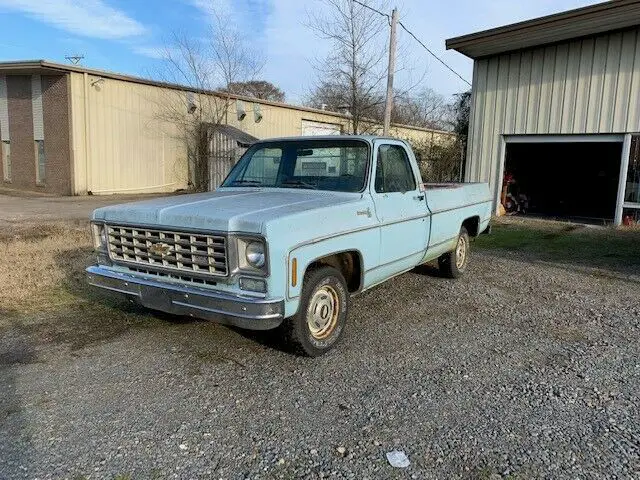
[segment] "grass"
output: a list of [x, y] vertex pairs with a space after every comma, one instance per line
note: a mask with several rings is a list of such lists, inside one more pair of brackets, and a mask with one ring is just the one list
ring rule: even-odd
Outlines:
[[617, 266], [632, 267], [640, 267], [640, 230], [619, 230], [611, 228], [600, 228], [551, 222], [499, 219], [494, 222], [492, 234], [480, 236], [474, 244], [479, 250], [507, 251], [516, 252], [546, 260], [586, 264], [599, 267]]
[[0, 333], [12, 329], [29, 336], [34, 346], [47, 343], [68, 344], [73, 352], [87, 345], [102, 342], [121, 335], [131, 329], [152, 327], [160, 323], [140, 308], [123, 302], [110, 300], [97, 294], [86, 283], [84, 268], [94, 262], [87, 224], [58, 222], [44, 225], [22, 225], [18, 227], [0, 228], [0, 284], [4, 286], [0, 291]]

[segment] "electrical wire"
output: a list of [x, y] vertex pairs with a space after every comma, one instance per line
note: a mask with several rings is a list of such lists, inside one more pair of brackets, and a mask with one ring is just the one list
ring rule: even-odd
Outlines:
[[362, 6], [382, 16], [388, 17], [389, 21], [391, 17], [387, 14], [376, 9], [358, 0], [353, 0], [351, 1]]
[[[461, 80], [471, 87], [472, 85], [469, 81], [464, 78], [443, 60], [430, 49], [414, 34], [401, 22], [397, 23], [419, 44], [431, 55], [446, 68], [459, 78]], [[353, 0], [351, 1], [374, 12], [380, 15], [386, 17], [390, 22], [391, 17], [387, 14], [376, 9], [358, 0]]]
[[455, 75], [461, 80], [471, 87], [473, 85], [469, 81], [464, 78], [444, 61], [431, 50], [409, 30], [400, 22], [397, 23], [411, 36], [430, 54], [450, 71]]

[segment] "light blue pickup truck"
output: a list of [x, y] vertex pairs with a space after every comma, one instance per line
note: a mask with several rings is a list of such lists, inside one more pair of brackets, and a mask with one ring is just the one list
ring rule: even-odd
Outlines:
[[216, 192], [169, 197], [97, 209], [93, 214], [92, 229], [98, 264], [87, 269], [89, 283], [153, 309], [217, 321], [247, 329], [264, 330], [277, 328], [296, 351], [313, 357], [333, 348], [346, 326], [350, 296], [357, 294], [428, 261], [437, 260], [443, 276], [454, 278], [464, 274], [469, 260], [469, 240], [488, 230], [493, 205], [487, 184], [424, 184], [413, 152], [405, 142], [389, 138], [365, 136], [333, 136], [329, 137], [301, 137], [261, 141], [251, 145]]

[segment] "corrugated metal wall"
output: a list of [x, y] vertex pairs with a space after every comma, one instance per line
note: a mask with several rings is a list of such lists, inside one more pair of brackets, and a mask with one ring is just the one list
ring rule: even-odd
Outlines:
[[97, 77], [80, 73], [71, 73], [72, 138], [74, 163], [74, 193], [81, 194], [90, 191], [94, 194], [167, 192], [186, 187], [188, 181], [187, 154], [176, 124], [167, 120], [167, 113], [163, 106], [166, 102], [166, 90], [156, 87]]
[[[191, 95], [178, 90], [73, 72], [70, 73], [74, 170], [74, 193], [82, 194], [88, 191], [98, 194], [120, 192], [125, 193], [166, 192], [187, 187], [189, 177], [186, 146], [179, 125], [187, 115], [187, 105], [193, 101], [199, 108], [223, 112], [217, 120], [240, 129], [260, 139], [302, 135], [303, 120], [340, 125], [346, 125], [347, 119], [339, 115], [317, 112], [289, 106], [276, 105], [268, 102], [241, 101], [247, 114], [243, 120], [238, 119], [236, 100], [204, 95]], [[407, 139], [429, 141], [437, 143], [451, 141], [453, 134], [416, 128], [392, 127], [392, 134]], [[254, 104], [259, 104], [260, 121], [255, 121]], [[225, 105], [228, 111], [224, 116]], [[224, 173], [219, 171], [217, 178]]]
[[466, 181], [489, 181], [494, 191], [501, 175], [499, 171], [502, 152], [501, 134], [590, 134], [636, 132], [640, 131], [640, 28], [541, 48], [477, 60], [474, 65], [472, 105]]

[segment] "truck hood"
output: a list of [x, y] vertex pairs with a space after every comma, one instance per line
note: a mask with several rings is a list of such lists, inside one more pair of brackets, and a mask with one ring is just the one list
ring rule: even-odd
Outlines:
[[195, 229], [236, 232], [262, 233], [266, 224], [270, 220], [329, 206], [357, 201], [361, 198], [360, 194], [320, 191], [272, 189], [250, 189], [244, 188], [240, 190], [222, 190], [201, 194], [181, 195], [106, 207], [95, 210], [92, 218], [114, 224], [123, 224], [170, 227], [185, 229]]

